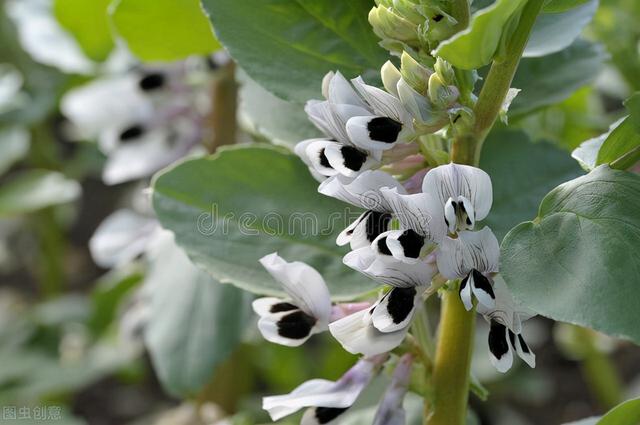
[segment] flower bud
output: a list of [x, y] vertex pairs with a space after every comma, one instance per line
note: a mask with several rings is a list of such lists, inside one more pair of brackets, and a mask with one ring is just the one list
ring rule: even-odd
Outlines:
[[439, 74], [432, 74], [429, 79], [428, 92], [428, 96], [432, 103], [438, 108], [446, 108], [452, 105], [457, 100], [459, 93], [456, 87], [445, 84]]
[[401, 73], [402, 77], [413, 89], [422, 94], [427, 94], [428, 85], [429, 80], [432, 75], [432, 71], [418, 63], [412, 56], [405, 52], [402, 53], [401, 60]]
[[416, 25], [402, 16], [395, 13], [395, 9], [381, 5], [371, 9], [368, 17], [371, 24], [376, 35], [384, 40], [396, 40], [415, 45], [417, 41]]
[[436, 62], [434, 66], [434, 71], [438, 74], [440, 78], [445, 84], [449, 85], [454, 84], [455, 80], [455, 74], [452, 66], [448, 62], [441, 58], [437, 58]]
[[402, 77], [400, 72], [391, 61], [387, 61], [381, 68], [381, 77], [383, 84], [384, 88], [390, 93], [397, 97], [398, 95], [397, 85]]

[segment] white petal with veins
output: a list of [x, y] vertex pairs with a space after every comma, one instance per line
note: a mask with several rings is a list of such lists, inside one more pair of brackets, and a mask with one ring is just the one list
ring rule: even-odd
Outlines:
[[438, 269], [442, 275], [448, 279], [461, 279], [466, 277], [473, 268], [482, 273], [494, 273], [498, 272], [499, 253], [499, 243], [490, 228], [486, 227], [479, 231], [475, 232], [467, 231], [460, 231], [457, 238], [445, 237], [440, 244], [437, 251], [437, 259]]

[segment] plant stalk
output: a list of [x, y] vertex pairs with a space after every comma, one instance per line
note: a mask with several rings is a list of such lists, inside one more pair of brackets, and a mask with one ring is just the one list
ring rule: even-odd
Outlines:
[[425, 425], [465, 425], [470, 381], [470, 371], [475, 323], [475, 308], [467, 313], [456, 290], [445, 291], [442, 301], [439, 338], [436, 350], [432, 382], [434, 391], [433, 405], [425, 404]]
[[212, 92], [212, 104], [211, 111], [208, 118], [211, 135], [205, 139], [204, 144], [209, 153], [214, 153], [220, 146], [232, 144], [236, 144], [237, 130], [237, 122], [236, 118], [237, 108], [238, 87], [235, 77], [235, 63], [232, 60], [219, 71], [220, 74], [213, 83]]
[[507, 47], [507, 52], [505, 60], [493, 63], [487, 76], [474, 109], [475, 120], [472, 132], [462, 135], [453, 142], [452, 155], [454, 162], [469, 164], [478, 164], [483, 143], [498, 117], [530, 35], [533, 26], [543, 6], [545, 0], [529, 0], [524, 7], [517, 27]]
[[[464, 425], [466, 421], [475, 320], [475, 308], [467, 313], [456, 290], [447, 290], [443, 296], [438, 341], [434, 362], [433, 381], [433, 398], [431, 403], [425, 403], [425, 425]], [[457, 137], [453, 142], [451, 154], [452, 162], [478, 166], [482, 145], [498, 116], [511, 84], [534, 24], [543, 6], [545, 0], [529, 0], [523, 8], [518, 25], [507, 45], [506, 58], [500, 62], [494, 61], [480, 93], [478, 100], [474, 108], [475, 122], [471, 132]]]

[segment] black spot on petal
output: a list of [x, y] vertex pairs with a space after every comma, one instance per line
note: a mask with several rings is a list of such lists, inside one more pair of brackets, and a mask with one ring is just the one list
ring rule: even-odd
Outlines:
[[308, 336], [316, 322], [315, 318], [301, 311], [295, 311], [284, 316], [277, 322], [278, 334], [283, 337], [291, 339], [302, 339]]
[[366, 219], [365, 230], [366, 236], [369, 241], [373, 242], [379, 235], [387, 230], [392, 217], [387, 213], [383, 213], [375, 211], [370, 211]]
[[489, 334], [488, 338], [488, 342], [489, 348], [491, 352], [497, 359], [501, 359], [504, 355], [508, 353], [509, 349], [509, 344], [506, 338], [506, 331], [505, 326], [495, 321], [491, 321], [491, 325]]
[[412, 229], [409, 229], [404, 231], [398, 239], [403, 249], [405, 257], [412, 258], [418, 258], [421, 250], [424, 245], [424, 237], [420, 235]]
[[321, 149], [319, 153], [319, 160], [321, 165], [326, 168], [332, 168], [325, 153], [325, 149]]
[[369, 133], [369, 136], [372, 140], [387, 143], [396, 143], [398, 136], [402, 129], [402, 124], [388, 117], [375, 117], [367, 125], [367, 129]]
[[367, 159], [367, 154], [351, 146], [345, 145], [341, 147], [341, 152], [343, 159], [343, 163], [345, 167], [351, 170], [355, 171], [359, 171]]
[[395, 324], [398, 324], [405, 320], [414, 307], [414, 301], [416, 293], [416, 289], [412, 287], [408, 288], [393, 288], [388, 296], [387, 310], [392, 319]]
[[439, 22], [445, 17], [442, 14], [438, 14], [436, 15], [432, 18], [434, 22]]
[[349, 408], [321, 407], [315, 407], [315, 416], [319, 424], [326, 424], [330, 422], [345, 412]]
[[481, 290], [485, 292], [493, 299], [495, 299], [495, 295], [491, 283], [487, 277], [486, 277], [476, 269], [474, 269], [470, 272], [473, 274], [473, 281], [475, 288]]
[[119, 137], [120, 141], [125, 142], [138, 138], [143, 135], [144, 129], [140, 124], [136, 124], [127, 128], [120, 133]]
[[518, 339], [520, 343], [522, 351], [527, 354], [530, 353], [530, 350], [528, 346], [524, 340], [521, 334], [518, 334]]
[[165, 85], [165, 77], [163, 73], [157, 72], [151, 72], [146, 74], [140, 79], [139, 83], [139, 87], [144, 91], [150, 91], [158, 89]]
[[290, 303], [286, 302], [281, 302], [275, 304], [271, 306], [270, 310], [270, 313], [275, 313], [294, 310], [298, 309], [298, 307]]
[[378, 251], [382, 254], [391, 256], [392, 254], [387, 245], [387, 239], [388, 238], [384, 237], [378, 240], [377, 245]]
[[512, 347], [515, 349], [516, 347], [516, 337], [514, 333], [509, 329], [507, 332], [508, 332], [509, 339]]

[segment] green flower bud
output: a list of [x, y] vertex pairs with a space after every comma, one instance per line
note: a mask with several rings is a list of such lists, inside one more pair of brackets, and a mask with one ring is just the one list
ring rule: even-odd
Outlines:
[[398, 93], [397, 86], [401, 78], [401, 74], [400, 72], [391, 61], [387, 61], [381, 68], [381, 77], [384, 87], [386, 91], [398, 97]]
[[395, 13], [394, 9], [380, 5], [371, 9], [368, 17], [375, 33], [382, 39], [389, 39], [401, 41], [409, 43], [413, 43], [417, 42], [416, 25], [400, 15]]
[[412, 56], [405, 52], [403, 52], [401, 56], [401, 73], [402, 77], [413, 89], [422, 94], [427, 94], [428, 82], [432, 75], [432, 71], [418, 63]]
[[436, 107], [444, 109], [452, 105], [457, 100], [459, 93], [456, 87], [445, 84], [439, 74], [433, 73], [429, 79], [428, 92], [428, 96], [430, 100]]
[[453, 67], [447, 62], [441, 58], [437, 58], [436, 62], [434, 66], [434, 70], [439, 76], [442, 82], [448, 85], [454, 84], [455, 80], [455, 73]]

